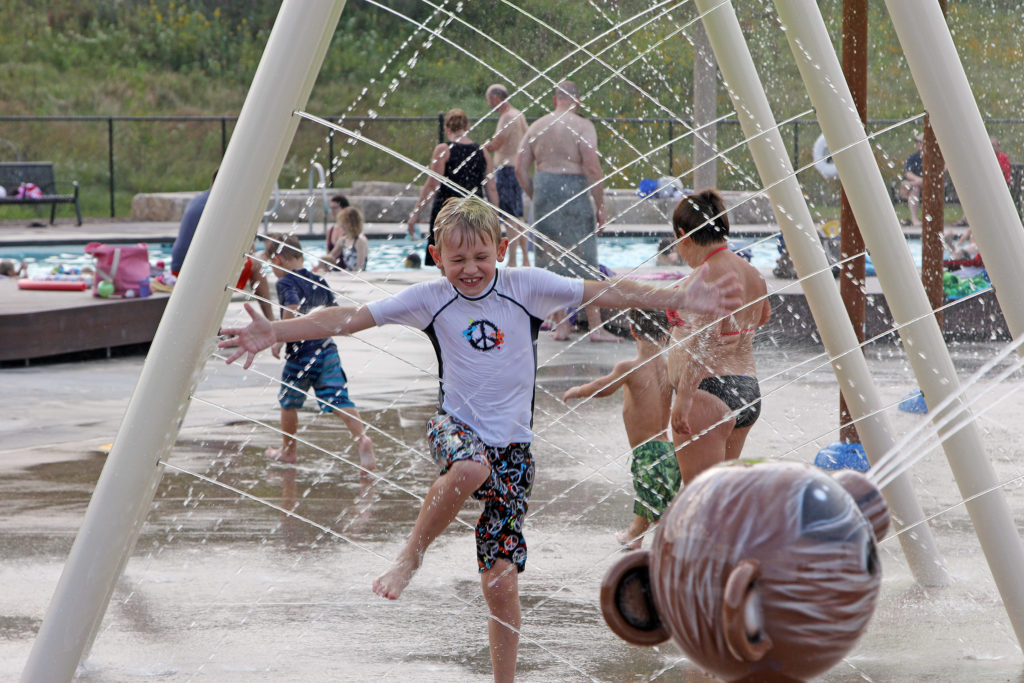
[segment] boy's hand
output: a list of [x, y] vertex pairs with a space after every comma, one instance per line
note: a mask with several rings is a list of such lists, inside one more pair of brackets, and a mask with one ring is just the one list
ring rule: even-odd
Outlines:
[[582, 398], [581, 390], [582, 386], [575, 386], [565, 391], [562, 398], [563, 402], [567, 402], [572, 399]]
[[235, 348], [235, 352], [226, 360], [229, 365], [243, 355], [248, 354], [243, 366], [249, 368], [258, 352], [271, 346], [276, 343], [276, 336], [270, 322], [254, 309], [250, 304], [246, 303], [243, 307], [253, 321], [245, 328], [222, 328], [221, 335], [228, 336], [217, 344], [219, 348]]
[[271, 351], [272, 355], [276, 358], [280, 358], [280, 352], [285, 343], [282, 342], [275, 342], [271, 347]]
[[704, 265], [693, 272], [688, 285], [684, 290], [687, 296], [685, 304], [676, 308], [684, 308], [693, 312], [713, 314], [721, 316], [730, 314], [743, 304], [741, 284], [736, 274], [729, 273], [714, 281], [708, 281], [708, 266]]

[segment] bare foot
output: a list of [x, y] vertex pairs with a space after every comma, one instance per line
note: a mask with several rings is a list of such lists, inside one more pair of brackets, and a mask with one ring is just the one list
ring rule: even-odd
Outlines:
[[566, 333], [557, 331], [551, 332], [550, 338], [554, 341], [568, 341], [571, 337]]
[[616, 534], [616, 540], [622, 545], [624, 550], [639, 550], [642, 546], [642, 535], [638, 536], [627, 531]]
[[397, 600], [413, 576], [417, 568], [412, 561], [400, 557], [382, 574], [373, 580], [372, 589], [374, 593], [386, 599]]
[[588, 333], [588, 339], [592, 342], [622, 342], [623, 339], [602, 329], [600, 329]]
[[358, 450], [360, 458], [360, 464], [367, 470], [375, 470], [376, 466], [374, 447], [371, 439], [364, 434], [358, 441]]
[[264, 455], [269, 459], [286, 463], [296, 463], [297, 461], [296, 449], [294, 447], [290, 448], [278, 448], [268, 447], [265, 451]]

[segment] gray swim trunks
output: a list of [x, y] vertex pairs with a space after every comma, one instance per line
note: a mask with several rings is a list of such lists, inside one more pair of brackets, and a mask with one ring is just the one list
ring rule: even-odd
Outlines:
[[596, 220], [585, 175], [538, 172], [534, 178], [533, 211], [535, 232], [548, 238], [535, 239], [535, 265], [564, 276], [593, 279], [599, 276], [597, 253]]

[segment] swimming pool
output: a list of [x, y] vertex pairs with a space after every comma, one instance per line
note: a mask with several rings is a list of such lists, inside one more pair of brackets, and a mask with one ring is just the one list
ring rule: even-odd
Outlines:
[[[28, 262], [30, 277], [43, 277], [59, 267], [70, 269], [92, 267], [94, 259], [84, 253], [84, 244], [61, 244], [52, 246], [41, 245], [0, 247], [0, 258]], [[659, 237], [601, 237], [599, 241], [599, 263], [615, 270], [626, 270], [640, 266], [654, 266]], [[422, 256], [425, 249], [425, 240], [371, 238], [367, 265], [369, 271], [389, 271], [404, 270], [403, 261], [409, 253], [416, 252]], [[778, 256], [778, 240], [772, 237], [743, 240], [733, 240], [729, 243], [734, 250], [746, 247], [752, 255], [751, 263], [759, 269], [768, 270], [774, 267]], [[155, 264], [161, 260], [169, 265], [172, 245], [169, 241], [148, 243], [150, 262]], [[311, 265], [314, 258], [324, 255], [324, 244], [322, 238], [303, 240], [303, 248], [311, 257], [306, 265]], [[921, 252], [919, 239], [908, 240], [915, 263], [920, 266]]]

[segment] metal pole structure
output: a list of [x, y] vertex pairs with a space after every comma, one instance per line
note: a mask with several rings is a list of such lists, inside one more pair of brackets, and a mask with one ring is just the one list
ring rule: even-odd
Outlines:
[[[693, 28], [694, 60], [693, 93], [693, 128], [699, 132], [692, 136], [693, 152], [692, 165], [695, 169], [692, 180], [692, 187], [698, 189], [717, 187], [717, 125], [704, 126], [716, 118], [717, 96], [717, 69], [713, 53], [704, 29], [702, 25], [696, 24]], [[668, 174], [675, 175], [671, 166]]]
[[[945, 212], [945, 179], [944, 175], [945, 163], [927, 114], [924, 119], [922, 158], [921, 219], [921, 280], [940, 329], [943, 330], [943, 312], [939, 310], [944, 302], [943, 271]], [[945, 0], [938, 0], [944, 15], [946, 11]]]
[[108, 166], [109, 188], [110, 214], [111, 218], [115, 217], [115, 174], [114, 151], [114, 125], [112, 117], [108, 117], [107, 121], [108, 127]]
[[[862, 257], [846, 261], [849, 256], [864, 252], [864, 242], [845, 191], [841, 188], [840, 241], [840, 253], [843, 260], [840, 277], [840, 293], [859, 342], [864, 340], [866, 300], [865, 287], [866, 259]], [[867, 101], [867, 83], [868, 5], [867, 0], [843, 0], [842, 45], [842, 70], [852, 92], [858, 116], [862, 123], [866, 121]], [[853, 424], [843, 393], [839, 395], [840, 441], [844, 443], [861, 443], [856, 428]]]
[[[832, 276], [809, 210], [786, 153], [786, 149], [731, 3], [718, 0], [695, 0], [702, 18], [755, 163], [803, 286], [807, 301], [837, 378], [853, 415], [859, 419], [858, 428], [868, 458], [875, 462], [896, 444], [891, 426], [882, 409], [883, 405]], [[908, 563], [916, 579], [921, 585], [945, 585], [948, 578], [941, 564], [930, 528], [923, 523], [911, 533], [898, 536]], [[898, 526], [908, 526], [924, 520], [924, 515], [905, 475], [901, 475], [882, 491]]]
[[246, 251], [252, 245], [265, 200], [278, 175], [299, 120], [292, 113], [305, 106], [344, 5], [344, 0], [286, 0], [282, 5], [183, 267], [129, 404], [121, 428], [108, 457], [22, 675], [23, 682], [48, 683], [71, 680], [101, 620], [123, 566], [142, 527], [162, 472], [161, 461], [169, 454], [231, 297], [226, 285], [235, 281]]
[[[887, 189], [864, 129], [852, 108], [852, 99], [815, 0], [775, 0], [778, 13], [830, 149], [839, 151], [833, 157], [876, 267], [878, 277], [903, 340], [910, 363], [927, 402], [932, 406], [948, 399], [951, 403], [949, 409], [932, 414], [936, 422], [953, 413], [969, 414], [955, 368], [920, 281], [893, 207], [887, 199]], [[938, 430], [940, 439], [1019, 642], [1024, 646], [1024, 584], [1019, 577], [1024, 564], [1024, 551], [1009, 508], [992, 465], [985, 456], [984, 443], [974, 421], [951, 434], [948, 428]], [[973, 156], [990, 161], [996, 181], [987, 191], [1001, 187], [1012, 210], [1005, 184], [989, 145], [983, 144], [973, 150]], [[925, 5], [939, 6], [932, 0], [909, 3], [922, 10]], [[973, 101], [969, 90], [961, 95]], [[1013, 212], [1018, 232], [1022, 230]], [[1015, 253], [1019, 259], [1024, 247]]]
[[961, 204], [969, 221], [1008, 327], [1014, 339], [1024, 332], [1024, 282], [1020, 277], [1020, 261], [1024, 252], [1024, 231], [995, 156], [982, 118], [939, 5], [935, 0], [886, 0], [886, 5], [926, 111], [929, 116]]
[[[922, 157], [922, 181], [920, 211], [921, 216], [921, 281], [932, 310], [940, 308], [944, 302], [943, 273], [945, 193], [944, 160], [927, 115], [924, 119]], [[938, 311], [935, 315], [939, 330], [943, 329], [942, 311]]]

